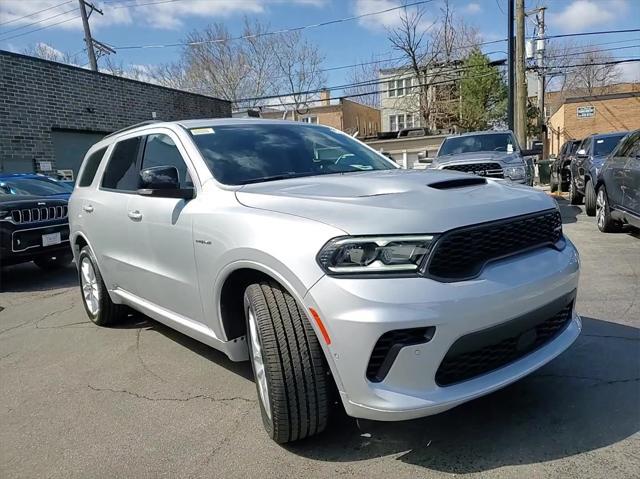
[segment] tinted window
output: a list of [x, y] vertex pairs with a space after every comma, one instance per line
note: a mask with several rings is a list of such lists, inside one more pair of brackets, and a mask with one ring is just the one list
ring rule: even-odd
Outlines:
[[620, 135], [603, 137], [594, 139], [593, 152], [594, 156], [602, 156], [610, 154], [620, 141], [620, 140], [626, 135], [622, 134]]
[[136, 137], [118, 142], [115, 146], [103, 177], [102, 183], [102, 187], [112, 189], [127, 191], [136, 191], [138, 186], [139, 171], [137, 167], [137, 156], [141, 139], [140, 137]]
[[456, 137], [447, 138], [444, 142], [437, 156], [442, 156], [472, 152], [489, 151], [497, 151], [506, 152], [515, 150], [515, 140], [510, 133], [499, 133], [495, 134], [467, 135]]
[[178, 149], [173, 141], [168, 135], [162, 134], [148, 135], [145, 147], [142, 164], [142, 169], [161, 166], [172, 166], [178, 169], [180, 184], [182, 188], [192, 187], [190, 176], [189, 178], [187, 167]]
[[78, 187], [86, 187], [91, 185], [101, 161], [107, 148], [105, 147], [93, 153], [86, 159], [84, 168], [81, 176], [78, 181]]
[[640, 132], [637, 132], [630, 135], [620, 146], [618, 150], [617, 156], [626, 157], [632, 157], [637, 156], [640, 152]]
[[390, 169], [396, 169], [395, 165], [348, 136], [325, 127], [317, 127], [300, 124], [264, 124], [229, 125], [191, 129], [194, 141], [215, 178], [222, 183], [236, 185], [291, 177]]
[[5, 194], [20, 195], [35, 195], [40, 196], [61, 195], [68, 195], [72, 192], [72, 188], [65, 184], [44, 176], [42, 177], [37, 177], [13, 178], [4, 180], [0, 180], [0, 192]]

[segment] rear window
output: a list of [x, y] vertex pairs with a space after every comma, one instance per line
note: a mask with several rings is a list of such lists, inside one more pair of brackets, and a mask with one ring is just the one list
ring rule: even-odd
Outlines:
[[93, 153], [86, 159], [84, 168], [81, 176], [78, 181], [77, 185], [80, 187], [87, 187], [91, 185], [93, 181], [101, 161], [106, 151], [107, 147], [105, 147], [98, 150]]
[[124, 191], [135, 191], [138, 187], [139, 170], [137, 164], [137, 158], [142, 137], [137, 137], [118, 142], [115, 146], [103, 177], [102, 184], [102, 188]]

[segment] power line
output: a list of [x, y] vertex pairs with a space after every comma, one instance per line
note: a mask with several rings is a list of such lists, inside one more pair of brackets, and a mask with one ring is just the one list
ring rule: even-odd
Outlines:
[[289, 28], [269, 32], [265, 32], [249, 35], [244, 35], [236, 37], [226, 38], [222, 38], [192, 42], [182, 42], [170, 44], [127, 45], [127, 46], [112, 46], [115, 50], [152, 48], [161, 48], [185, 46], [191, 46], [214, 43], [222, 43], [235, 40], [250, 39], [266, 36], [288, 33], [327, 26], [329, 25], [347, 22], [367, 17], [386, 13], [397, 10], [429, 3], [435, 0], [423, 0], [410, 3], [373, 12], [366, 13], [349, 17], [345, 17], [309, 25]]
[[639, 32], [640, 29], [623, 29], [621, 30], [612, 30], [592, 32], [582, 32], [565, 34], [553, 35], [548, 35], [542, 38], [545, 39], [561, 38], [582, 36], [598, 35], [609, 34], [628, 33]]
[[35, 25], [40, 24], [48, 20], [62, 16], [73, 12], [77, 12], [77, 8], [74, 8], [45, 18], [40, 20], [35, 21], [18, 27], [12, 29], [1, 33], [0, 34], [3, 35], [29, 27]]
[[61, 6], [72, 2], [74, 0], [67, 0], [67, 1], [54, 5], [50, 7], [39, 10], [4, 22], [0, 22], [0, 26], [15, 22], [21, 20], [25, 18], [31, 17], [40, 13], [57, 8]]
[[80, 18], [80, 14], [75, 16], [58, 22], [46, 25], [42, 27], [25, 32], [14, 35], [9, 37], [1, 38], [0, 41], [5, 41], [33, 33], [59, 25], [70, 21], [75, 19]]

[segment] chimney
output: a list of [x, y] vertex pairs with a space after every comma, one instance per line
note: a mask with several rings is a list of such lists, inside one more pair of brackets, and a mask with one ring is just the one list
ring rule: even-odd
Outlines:
[[326, 106], [330, 105], [330, 92], [329, 90], [325, 88], [320, 93], [320, 102], [321, 106]]

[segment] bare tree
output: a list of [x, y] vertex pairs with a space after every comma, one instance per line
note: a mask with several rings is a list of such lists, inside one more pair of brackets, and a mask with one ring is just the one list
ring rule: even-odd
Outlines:
[[394, 49], [402, 53], [406, 67], [398, 69], [395, 76], [411, 78], [409, 87], [411, 94], [406, 95], [398, 102], [399, 109], [418, 112], [424, 126], [433, 129], [441, 125], [453, 122], [459, 107], [456, 103], [457, 93], [456, 81], [459, 77], [461, 61], [473, 48], [478, 42], [477, 32], [455, 17], [448, 0], [444, 0], [438, 16], [428, 22], [425, 8], [421, 6], [402, 9], [399, 27], [388, 30], [387, 36]]
[[24, 54], [38, 58], [72, 65], [76, 65], [79, 63], [78, 58], [78, 54], [73, 55], [68, 52], [64, 52], [56, 49], [48, 44], [41, 42], [28, 47], [23, 50]]
[[348, 97], [353, 95], [355, 101], [376, 108], [380, 108], [381, 90], [381, 86], [379, 81], [377, 80], [380, 69], [388, 68], [391, 62], [377, 60], [373, 54], [369, 60], [353, 67], [347, 72], [347, 83], [353, 85], [344, 89], [344, 95]]

